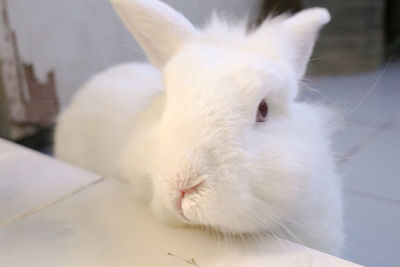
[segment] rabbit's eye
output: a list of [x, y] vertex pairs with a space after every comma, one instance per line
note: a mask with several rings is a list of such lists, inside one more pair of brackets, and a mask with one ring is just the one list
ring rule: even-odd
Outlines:
[[268, 113], [268, 105], [264, 99], [259, 103], [258, 110], [256, 118], [256, 122], [264, 122], [266, 120]]

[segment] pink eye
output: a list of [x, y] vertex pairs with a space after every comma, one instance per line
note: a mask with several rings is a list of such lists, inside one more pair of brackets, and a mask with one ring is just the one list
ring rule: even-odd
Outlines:
[[268, 105], [264, 99], [259, 103], [258, 110], [256, 118], [256, 122], [264, 122], [266, 120], [268, 113]]

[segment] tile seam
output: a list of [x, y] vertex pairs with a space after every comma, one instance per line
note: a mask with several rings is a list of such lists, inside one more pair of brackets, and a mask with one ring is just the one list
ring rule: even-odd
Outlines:
[[382, 202], [389, 203], [397, 206], [400, 207], [400, 199], [393, 198], [389, 197], [381, 196], [377, 194], [372, 193], [354, 189], [355, 188], [349, 188], [344, 190], [345, 192], [356, 195]]
[[23, 219], [41, 211], [60, 202], [70, 198], [71, 197], [97, 184], [105, 180], [104, 176], [96, 180], [77, 188], [64, 195], [61, 197], [54, 200], [28, 210], [18, 215], [0, 222], [0, 229], [17, 222]]
[[358, 153], [369, 144], [378, 136], [391, 128], [395, 121], [391, 119], [380, 124], [379, 127], [375, 128], [365, 136], [355, 145], [346, 153], [345, 152], [343, 156], [339, 158], [338, 158], [336, 162], [338, 166], [341, 166], [347, 162], [355, 155]]

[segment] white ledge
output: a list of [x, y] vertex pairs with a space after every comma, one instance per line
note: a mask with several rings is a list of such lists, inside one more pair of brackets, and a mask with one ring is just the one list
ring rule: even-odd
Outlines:
[[[26, 169], [18, 173], [19, 177], [13, 185], [13, 192], [31, 192], [18, 195], [18, 213], [7, 219], [9, 223], [0, 224], [0, 266], [177, 266], [342, 266], [360, 266], [349, 262], [287, 241], [266, 237], [259, 237], [256, 241], [250, 238], [237, 241], [228, 244], [201, 230], [188, 228], [176, 228], [163, 224], [150, 213], [147, 207], [134, 200], [127, 185], [108, 179], [95, 179], [95, 175], [75, 168], [1, 140], [0, 141], [0, 195], [6, 195], [10, 182], [6, 179], [16, 179], [8, 174], [15, 173], [14, 168]], [[12, 215], [6, 207], [15, 205], [12, 200], [0, 197], [0, 219]], [[33, 187], [32, 181], [42, 181]], [[80, 182], [76, 181], [75, 177], [80, 177]]]

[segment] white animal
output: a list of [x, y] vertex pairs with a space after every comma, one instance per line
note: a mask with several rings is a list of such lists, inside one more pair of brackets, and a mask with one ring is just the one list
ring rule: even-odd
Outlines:
[[326, 108], [296, 101], [299, 90], [299, 82], [303, 76], [320, 28], [330, 20], [328, 10], [321, 8], [306, 9], [292, 16], [280, 16], [268, 19], [257, 29], [247, 34], [245, 23], [232, 24], [216, 17], [203, 29], [197, 29], [181, 14], [158, 0], [113, 0], [113, 5], [154, 66], [147, 63], [134, 63], [117, 66], [95, 76], [80, 90], [59, 118], [55, 139], [55, 153], [58, 158], [108, 177], [114, 177], [129, 181], [136, 196], [149, 202], [153, 211], [163, 220], [176, 224], [205, 226], [227, 234], [257, 234], [269, 232], [329, 253], [338, 254], [343, 241], [341, 183], [336, 171], [330, 144], [331, 113]]

